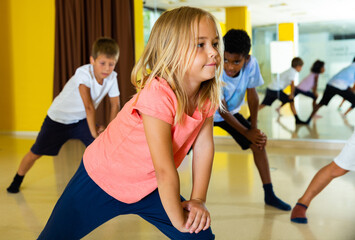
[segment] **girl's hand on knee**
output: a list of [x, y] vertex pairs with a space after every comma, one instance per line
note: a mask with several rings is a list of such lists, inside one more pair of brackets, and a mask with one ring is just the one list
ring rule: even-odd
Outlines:
[[211, 220], [210, 215], [202, 200], [196, 199], [190, 199], [192, 200], [182, 202], [182, 205], [185, 210], [188, 211], [188, 214], [185, 226], [189, 231], [191, 233], [198, 233], [202, 230], [207, 230], [210, 226]]

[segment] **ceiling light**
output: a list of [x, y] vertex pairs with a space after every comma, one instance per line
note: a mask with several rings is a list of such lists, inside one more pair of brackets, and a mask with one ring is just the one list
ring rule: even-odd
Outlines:
[[285, 3], [278, 3], [274, 4], [270, 4], [269, 7], [271, 8], [278, 7], [287, 6], [287, 4]]

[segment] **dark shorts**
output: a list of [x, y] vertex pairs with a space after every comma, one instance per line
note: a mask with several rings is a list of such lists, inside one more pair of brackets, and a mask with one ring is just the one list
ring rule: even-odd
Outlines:
[[332, 98], [336, 95], [340, 95], [342, 97], [346, 100], [350, 102], [353, 105], [350, 107], [354, 108], [355, 106], [355, 95], [351, 89], [350, 87], [345, 90], [341, 90], [328, 84], [326, 86], [325, 92], [324, 90], [323, 96], [319, 103], [321, 105], [328, 105], [328, 104]]
[[52, 120], [47, 116], [46, 116], [36, 140], [34, 144], [31, 149], [32, 153], [39, 155], [46, 155], [53, 156], [57, 155], [60, 149], [64, 143], [70, 139], [78, 139], [82, 141], [86, 146], [90, 145], [94, 139], [91, 134], [87, 123], [86, 119], [80, 120], [79, 122], [71, 124], [63, 124]]
[[[238, 131], [227, 123], [226, 121], [221, 121], [223, 122], [214, 122], [214, 126], [216, 126], [220, 127], [229, 133], [234, 139], [241, 147], [244, 150], [248, 149], [252, 143], [243, 135]], [[233, 115], [242, 125], [249, 129], [251, 128], [251, 125], [250, 124], [241, 114], [237, 113]]]
[[290, 100], [288, 95], [282, 91], [280, 90], [278, 91], [267, 89], [265, 96], [261, 104], [271, 106], [272, 103], [277, 99], [278, 99], [282, 102], [282, 106], [283, 105], [289, 102], [293, 102], [293, 100]]
[[313, 99], [314, 100], [318, 99], [317, 98], [314, 94], [313, 92], [309, 91], [304, 91], [298, 88], [295, 88], [295, 91], [294, 96], [298, 95], [296, 94], [301, 94], [309, 97]]
[[[81, 163], [78, 170], [68, 184], [66, 188], [56, 204], [50, 217], [44, 229], [38, 238], [40, 240], [59, 240], [80, 239], [102, 224], [119, 215], [134, 214], [139, 216], [155, 226], [163, 233], [171, 239], [184, 240], [209, 240], [216, 239], [210, 228], [197, 234], [183, 233], [177, 230], [172, 224], [164, 209], [157, 189], [136, 203], [129, 204], [119, 201], [106, 193], [89, 177], [82, 162]], [[116, 239], [123, 239], [117, 234]], [[181, 201], [185, 200], [181, 195]]]

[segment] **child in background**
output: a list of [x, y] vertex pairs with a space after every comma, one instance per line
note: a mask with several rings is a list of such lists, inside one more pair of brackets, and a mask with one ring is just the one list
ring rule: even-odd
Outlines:
[[324, 66], [325, 62], [318, 60], [316, 60], [313, 64], [311, 68], [311, 73], [302, 80], [295, 90], [295, 98], [297, 94], [302, 94], [309, 97], [313, 99], [313, 110], [316, 105], [316, 102], [318, 95], [317, 91], [318, 81], [319, 74], [323, 73], [325, 70]]
[[11, 184], [6, 190], [10, 193], [17, 193], [25, 175], [42, 155], [56, 156], [63, 144], [70, 139], [79, 139], [87, 146], [104, 130], [104, 126], [96, 126], [95, 111], [104, 97], [108, 94], [111, 106], [110, 121], [116, 116], [119, 110], [119, 92], [117, 80], [117, 73], [113, 71], [117, 62], [119, 55], [119, 48], [117, 44], [113, 39], [107, 38], [99, 38], [93, 45], [89, 64], [79, 67], [60, 93], [53, 101], [48, 111], [40, 131], [34, 144], [30, 150], [24, 157], [21, 162], [17, 172]]
[[[350, 108], [343, 114], [344, 118], [352, 109]], [[345, 101], [345, 99], [343, 99], [338, 108], [340, 110], [342, 106]], [[351, 89], [354, 94], [355, 92], [355, 84], [354, 84]], [[354, 63], [355, 61], [355, 57], [354, 57], [352, 62]]]
[[[226, 111], [219, 109], [215, 114], [214, 125], [218, 126], [227, 131], [244, 150], [250, 148], [253, 153], [255, 163], [260, 175], [265, 193], [265, 203], [285, 211], [291, 210], [291, 206], [281, 200], [274, 194], [271, 179], [267, 154], [265, 148], [267, 138], [265, 134], [257, 128], [257, 119], [259, 99], [255, 88], [263, 84], [263, 81], [256, 58], [248, 54], [251, 47], [250, 39], [246, 31], [231, 29], [223, 38], [225, 46], [224, 59], [224, 70], [222, 76], [222, 80], [224, 84], [222, 91], [222, 103]], [[244, 101], [244, 98], [246, 93], [251, 117], [250, 115], [251, 124], [239, 113], [240, 108]]]
[[343, 69], [338, 73], [330, 79], [323, 94], [323, 96], [319, 103], [315, 106], [307, 122], [308, 124], [322, 106], [327, 105], [330, 101], [335, 95], [339, 95], [352, 104], [344, 114], [344, 116], [348, 114], [355, 106], [355, 94], [351, 88], [355, 83], [355, 61], [351, 65]]
[[[113, 217], [126, 214], [137, 214], [155, 226], [171, 239], [215, 239], [210, 227], [210, 215], [205, 206], [206, 198], [211, 172], [214, 153], [213, 134], [213, 115], [220, 103], [219, 97], [221, 84], [218, 77], [221, 70], [220, 62], [223, 50], [218, 23], [210, 13], [196, 8], [183, 7], [163, 12], [153, 27], [149, 40], [141, 58], [133, 69], [132, 80], [138, 91], [106, 129], [85, 151], [81, 165], [58, 201], [44, 229], [38, 239], [79, 239]], [[192, 170], [193, 179], [190, 200], [185, 200], [180, 194], [179, 178], [177, 169], [191, 147], [193, 151]]]
[[291, 215], [291, 221], [297, 223], [301, 223], [306, 224], [308, 221], [306, 215], [306, 211], [314, 197], [318, 195], [333, 179], [343, 175], [350, 171], [355, 171], [355, 130], [354, 132], [344, 147], [339, 155], [335, 158], [333, 162], [319, 170], [312, 180], [306, 191], [302, 197], [298, 201], [296, 205], [293, 209]]
[[[265, 96], [262, 102], [259, 107], [259, 111], [266, 106], [271, 106], [273, 102], [278, 98], [282, 103], [276, 110], [279, 112], [281, 108], [287, 103], [290, 103], [290, 107], [296, 121], [296, 124], [305, 124], [305, 122], [301, 121], [298, 116], [294, 104], [294, 100], [295, 88], [294, 81], [298, 78], [298, 74], [302, 69], [303, 64], [303, 60], [298, 57], [294, 57], [291, 63], [291, 68], [281, 73], [279, 79], [275, 78], [269, 85], [266, 92]], [[291, 92], [289, 96], [283, 91], [287, 86], [291, 86]]]

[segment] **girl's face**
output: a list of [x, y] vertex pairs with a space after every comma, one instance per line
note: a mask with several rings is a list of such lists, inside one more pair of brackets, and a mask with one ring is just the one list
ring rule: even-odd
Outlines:
[[199, 23], [199, 30], [197, 38], [197, 52], [194, 60], [190, 64], [190, 66], [186, 73], [184, 80], [185, 83], [192, 87], [196, 87], [200, 85], [204, 81], [211, 79], [215, 77], [217, 63], [220, 61], [220, 57], [218, 51], [219, 40], [215, 26], [214, 22], [208, 18], [204, 17]]
[[322, 66], [320, 73], [324, 73], [325, 72], [325, 68], [323, 67]]

